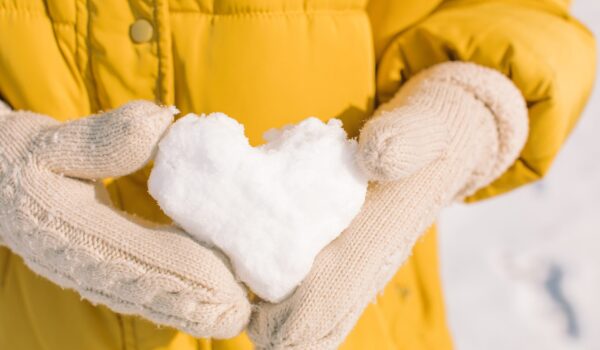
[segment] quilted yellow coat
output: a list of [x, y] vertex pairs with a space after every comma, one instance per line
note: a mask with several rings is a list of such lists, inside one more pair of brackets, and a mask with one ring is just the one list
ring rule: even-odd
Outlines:
[[[497, 69], [510, 77], [522, 91], [529, 105], [531, 128], [529, 140], [519, 160], [500, 179], [471, 198], [475, 200], [501, 193], [541, 177], [546, 172], [582, 109], [593, 84], [595, 53], [593, 36], [568, 13], [566, 0], [128, 0], [0, 0], [0, 97], [15, 108], [33, 110], [65, 120], [120, 105], [132, 99], [148, 99], [176, 105], [183, 113], [223, 111], [243, 123], [252, 142], [259, 145], [263, 131], [315, 115], [323, 119], [341, 118], [350, 135], [357, 135], [358, 129], [378, 104], [389, 99], [404, 81], [423, 68], [448, 60], [471, 61]], [[200, 340], [168, 328], [159, 328], [140, 318], [116, 314], [104, 307], [89, 304], [72, 291], [63, 290], [29, 271], [20, 258], [0, 247], [0, 349], [12, 350], [129, 349], [149, 350], [250, 349], [246, 335], [223, 341]], [[451, 341], [446, 327], [438, 273], [435, 232], [431, 231], [419, 242], [410, 261], [395, 276], [375, 304], [371, 304], [341, 349], [451, 349]], [[135, 174], [107, 184], [116, 204], [130, 212], [159, 221], [166, 220], [146, 192], [147, 168]]]

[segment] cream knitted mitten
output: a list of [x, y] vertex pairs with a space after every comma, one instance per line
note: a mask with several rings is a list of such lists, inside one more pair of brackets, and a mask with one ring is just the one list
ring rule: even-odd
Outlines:
[[236, 281], [224, 259], [215, 252], [197, 243], [184, 233], [173, 227], [158, 227], [127, 215], [109, 206], [104, 189], [94, 183], [93, 179], [126, 175], [143, 166], [152, 157], [159, 139], [173, 119], [173, 109], [159, 107], [149, 102], [131, 102], [116, 110], [71, 122], [60, 124], [49, 117], [28, 112], [16, 112], [0, 105], [0, 237], [13, 252], [21, 256], [31, 269], [61, 286], [74, 289], [91, 302], [104, 304], [118, 312], [140, 315], [157, 323], [175, 327], [197, 336], [208, 337], [231, 337], [242, 331], [251, 315], [245, 289]]
[[437, 215], [444, 206], [471, 193], [495, 179], [514, 162], [525, 142], [528, 130], [527, 110], [523, 97], [511, 81], [496, 71], [469, 63], [452, 62], [438, 65], [417, 75], [401, 88], [392, 100], [381, 107], [360, 133], [359, 161], [372, 178], [379, 181], [371, 184], [362, 210], [346, 231], [319, 254], [309, 275], [289, 298], [278, 304], [261, 304], [254, 313], [249, 328], [250, 335], [259, 349], [336, 349], [352, 328], [366, 306], [387, 283], [409, 255], [417, 239], [434, 221]]

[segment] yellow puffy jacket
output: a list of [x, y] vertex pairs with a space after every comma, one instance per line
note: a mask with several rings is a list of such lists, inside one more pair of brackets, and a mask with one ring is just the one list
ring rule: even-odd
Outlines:
[[[115, 107], [132, 99], [148, 99], [176, 105], [183, 113], [223, 111], [243, 123], [253, 144], [259, 144], [263, 131], [315, 115], [323, 119], [340, 118], [352, 136], [377, 105], [390, 98], [407, 79], [423, 68], [448, 60], [471, 61], [494, 68], [508, 75], [522, 91], [529, 105], [531, 125], [529, 140], [519, 160], [497, 181], [470, 199], [474, 200], [501, 193], [541, 177], [546, 172], [585, 104], [593, 82], [595, 55], [593, 36], [567, 13], [567, 0], [111, 0], [0, 0], [0, 97], [15, 108], [33, 110], [64, 120]], [[159, 328], [139, 318], [116, 314], [104, 307], [89, 304], [72, 291], [63, 290], [29, 271], [18, 257], [0, 247], [0, 350], [141, 349], [250, 349], [246, 335], [223, 341], [197, 339], [169, 328]], [[417, 244], [413, 256], [396, 275], [376, 302], [369, 307], [341, 349], [448, 349], [452, 346], [446, 326], [437, 267], [435, 232], [431, 231]], [[159, 221], [166, 220], [148, 196], [145, 185], [148, 168], [135, 174], [112, 181], [108, 186], [114, 201], [127, 211]]]

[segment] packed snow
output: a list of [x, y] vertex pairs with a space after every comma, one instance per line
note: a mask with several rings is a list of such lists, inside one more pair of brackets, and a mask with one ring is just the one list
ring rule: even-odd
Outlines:
[[309, 118], [295, 125], [278, 130], [269, 130], [264, 137], [267, 143], [253, 149], [244, 134], [244, 126], [222, 113], [214, 113], [207, 116], [187, 115], [172, 125], [160, 143], [153, 170], [149, 179], [149, 191], [167, 215], [195, 238], [221, 249], [229, 258], [239, 279], [247, 284], [255, 294], [268, 301], [277, 302], [287, 296], [305, 277], [319, 251], [342, 232], [359, 212], [366, 196], [367, 180], [355, 164], [356, 140], [348, 140], [340, 120], [333, 119], [326, 123], [314, 118]]
[[[545, 179], [538, 183], [488, 201], [466, 206], [457, 206], [445, 212], [440, 221], [441, 264], [449, 322], [457, 350], [493, 350], [516, 349], [547, 350], [600, 350], [600, 137], [600, 90], [596, 88], [583, 116]], [[596, 0], [576, 0], [572, 12], [599, 37], [600, 31], [600, 3]]]

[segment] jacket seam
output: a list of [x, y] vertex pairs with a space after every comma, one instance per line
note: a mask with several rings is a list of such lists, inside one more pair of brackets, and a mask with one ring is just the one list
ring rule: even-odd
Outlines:
[[124, 329], [123, 320], [121, 316], [119, 314], [115, 313], [116, 320], [118, 325], [119, 333], [121, 334], [120, 345], [121, 350], [126, 350], [126, 346], [124, 336]]
[[438, 9], [441, 10], [469, 7], [475, 7], [481, 5], [486, 5], [491, 3], [513, 5], [547, 13], [566, 19], [571, 17], [567, 10], [563, 7], [554, 2], [549, 1], [523, 0], [494, 0], [490, 1], [474, 0], [466, 0], [450, 1], [446, 0], [441, 3]]
[[5, 285], [8, 274], [9, 267], [11, 263], [10, 258], [11, 260], [11, 253], [9, 249], [7, 247], [0, 245], [0, 249], [5, 249], [5, 251], [4, 252], [0, 251], [0, 288], [4, 286]]
[[89, 92], [90, 96], [90, 101], [96, 106], [92, 106], [92, 109], [102, 109], [100, 99], [98, 95], [98, 88], [97, 83], [95, 79], [92, 65], [92, 61], [93, 55], [91, 42], [90, 38], [91, 26], [91, 15], [93, 12], [91, 7], [90, 0], [84, 0], [86, 8], [87, 16], [87, 23], [85, 27], [87, 32], [84, 38], [84, 41], [86, 46], [87, 60], [86, 65], [87, 65], [86, 69], [89, 69], [89, 77], [85, 77], [89, 80], [89, 86], [94, 90]]
[[36, 9], [25, 7], [12, 7], [4, 6], [0, 5], [0, 13], [17, 14], [29, 14], [34, 15], [47, 16], [47, 14], [45, 9]]
[[155, 101], [162, 102], [162, 96], [163, 98], [162, 89], [162, 84], [163, 74], [161, 69], [162, 65], [162, 52], [160, 43], [161, 31], [161, 26], [159, 22], [158, 13], [158, 5], [157, 0], [153, 0], [153, 15], [155, 23], [157, 23], [156, 27], [156, 31], [155, 42], [157, 53], [157, 77], [156, 84], [155, 88], [153, 92]]
[[57, 20], [51, 19], [47, 13], [43, 11], [27, 9], [26, 8], [14, 9], [0, 8], [0, 16], [11, 17], [22, 17], [34, 19], [48, 19], [52, 24], [69, 25], [73, 25], [75, 22], [61, 20]]
[[366, 14], [365, 9], [354, 9], [332, 10], [313, 10], [301, 11], [297, 10], [289, 11], [256, 11], [246, 12], [224, 13], [210, 13], [198, 10], [170, 10], [170, 14], [181, 15], [196, 15], [214, 17], [255, 17], [298, 16], [327, 15], [347, 15]]
[[0, 15], [9, 16], [14, 15], [12, 16], [37, 17], [46, 18], [50, 20], [52, 24], [73, 25], [75, 21], [57, 20], [51, 18], [46, 9], [34, 9], [26, 7], [18, 8], [13, 8], [2, 6], [0, 4]]

